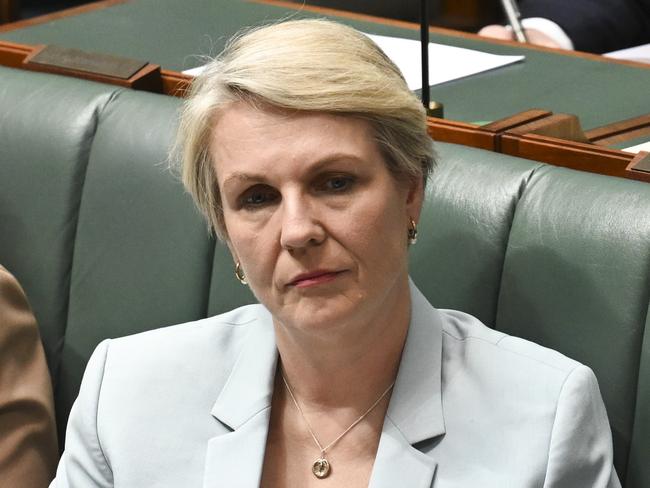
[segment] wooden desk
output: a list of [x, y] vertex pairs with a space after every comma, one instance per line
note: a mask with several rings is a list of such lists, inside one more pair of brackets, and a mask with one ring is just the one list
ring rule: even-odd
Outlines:
[[[431, 88], [431, 98], [445, 104], [445, 119], [430, 119], [428, 128], [435, 139], [498, 151], [561, 165], [610, 174], [625, 175], [625, 167], [635, 156], [586, 143], [586, 148], [556, 138], [515, 132], [516, 125], [497, 128], [473, 123], [478, 120], [501, 120], [536, 105], [548, 112], [578, 114], [584, 128], [602, 145], [616, 137], [619, 142], [630, 130], [607, 130], [602, 128], [624, 119], [641, 120], [650, 112], [650, 98], [647, 94], [650, 83], [650, 66], [632, 62], [611, 60], [595, 55], [521, 45], [513, 42], [486, 40], [475, 35], [438, 28], [430, 28], [432, 41], [501, 54], [526, 54], [526, 62]], [[296, 4], [278, 0], [235, 2], [231, 0], [193, 0], [193, 7], [173, 0], [104, 0], [47, 16], [0, 27], [0, 64], [19, 68], [38, 43], [50, 43], [148, 60], [161, 66], [162, 92], [178, 96], [192, 79], [178, 70], [202, 64], [204, 60], [188, 54], [200, 51], [214, 53], [220, 51], [226, 39], [243, 25], [284, 18], [291, 12], [298, 16], [324, 16], [345, 22], [367, 32], [418, 39], [418, 28], [416, 24], [317, 7], [304, 7], [296, 14]], [[603, 170], [608, 161], [617, 167], [616, 171]], [[207, 38], [205, 32], [213, 32], [213, 37]], [[149, 42], [155, 35], [156, 43]]]

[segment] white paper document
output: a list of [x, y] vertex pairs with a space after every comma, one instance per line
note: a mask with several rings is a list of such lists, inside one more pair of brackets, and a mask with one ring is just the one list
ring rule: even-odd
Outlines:
[[[525, 56], [497, 55], [474, 50], [433, 43], [429, 43], [429, 85], [433, 86], [501, 67], [524, 60]], [[367, 34], [401, 70], [411, 90], [421, 89], [421, 50], [419, 41], [407, 39]], [[203, 66], [183, 71], [184, 74], [196, 76], [202, 72]]]
[[[429, 85], [433, 86], [498, 68], [521, 61], [526, 57], [522, 55], [496, 55], [474, 50], [433, 43], [429, 43]], [[374, 35], [368, 35], [401, 70], [410, 89], [414, 90], [422, 88], [421, 69], [421, 49], [419, 41], [407, 39]]]
[[646, 63], [650, 63], [650, 43], [646, 44], [624, 49], [611, 52], [603, 54], [607, 57], [618, 59], [628, 60]]
[[624, 150], [622, 151], [633, 153], [638, 153], [642, 151], [650, 152], [650, 141], [648, 142], [642, 143], [637, 145], [622, 149]]

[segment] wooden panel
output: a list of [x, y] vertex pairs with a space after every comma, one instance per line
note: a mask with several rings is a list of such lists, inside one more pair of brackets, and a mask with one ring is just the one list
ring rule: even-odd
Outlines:
[[[284, 0], [243, 0], [252, 3], [262, 3], [295, 10], [302, 10], [329, 15], [334, 15], [346, 18], [372, 22], [417, 30], [419, 29], [418, 23], [390, 19], [369, 15], [343, 11], [329, 8], [304, 5], [300, 5]], [[45, 23], [68, 16], [78, 15], [92, 11], [107, 8], [131, 0], [101, 0], [94, 2], [33, 18], [8, 24], [0, 25], [0, 33]], [[605, 58], [600, 55], [533, 45], [526, 45], [527, 49], [553, 53], [558, 55], [588, 59], [595, 61], [605, 62], [609, 64], [622, 64], [646, 69], [650, 69], [650, 64], [612, 58]], [[517, 41], [490, 39], [475, 34], [439, 27], [431, 27], [430, 32], [442, 35], [452, 36], [495, 44], [522, 47]]]
[[[576, 169], [615, 176], [620, 176], [650, 181], [645, 171], [638, 171], [632, 163], [635, 155], [590, 144], [571, 142], [546, 136], [513, 134], [512, 130], [535, 121], [540, 121], [551, 116], [551, 112], [540, 109], [532, 109], [493, 123], [482, 126], [432, 117], [428, 118], [428, 132], [435, 140], [466, 145]], [[588, 131], [587, 135], [595, 138], [599, 144], [623, 135], [637, 134], [641, 131], [650, 131], [650, 115]], [[183, 97], [194, 78], [174, 71], [160, 70], [160, 86], [155, 89], [169, 95]], [[37, 47], [0, 41], [0, 65], [22, 69], [24, 61]], [[45, 22], [70, 15], [74, 15], [122, 3], [129, 0], [104, 0], [21, 23], [11, 24], [12, 29]], [[418, 25], [407, 22], [383, 19], [361, 14], [348, 13], [320, 7], [302, 6], [304, 10], [416, 29]], [[605, 59], [594, 54], [559, 52], [550, 48], [529, 47], [536, 50], [555, 52], [562, 55], [580, 57], [609, 63], [634, 65], [649, 69], [649, 65]], [[480, 39], [475, 35], [437, 28], [430, 28], [433, 33], [473, 39]], [[295, 5], [281, 0], [253, 0], [258, 2], [296, 9]], [[506, 44], [517, 44], [509, 41], [488, 41]], [[151, 87], [140, 87], [147, 90]]]
[[513, 128], [508, 130], [509, 133], [522, 135], [531, 134], [546, 136], [569, 141], [583, 142], [588, 143], [589, 141], [583, 132], [578, 116], [571, 114], [554, 114], [541, 118]]
[[646, 114], [641, 116], [617, 122], [603, 126], [587, 131], [586, 134], [590, 141], [597, 145], [608, 146], [624, 142], [627, 140], [634, 139], [646, 136], [650, 136], [650, 114]]
[[30, 59], [41, 51], [44, 47], [43, 45], [29, 46], [4, 42], [0, 42], [0, 64], [11, 67], [54, 74], [69, 76], [131, 88], [159, 93], [163, 92], [159, 65], [147, 64], [130, 78], [124, 79], [83, 71], [42, 64], [30, 63]]
[[30, 46], [3, 41], [0, 41], [0, 65], [15, 68], [22, 68], [23, 62], [30, 53], [34, 50], [34, 46]]
[[[157, 92], [161, 92], [167, 95], [182, 97], [189, 86], [193, 78], [191, 76], [168, 70], [160, 70], [161, 86], [158, 84], [148, 86], [141, 82], [131, 83], [132, 88]], [[23, 69], [27, 69], [24, 64], [25, 60], [43, 46], [32, 46], [8, 42], [4, 41], [0, 41], [0, 65], [13, 68]], [[85, 78], [108, 83], [116, 84], [113, 79], [98, 79], [86, 77]], [[149, 65], [148, 70], [153, 69], [155, 72], [155, 65]], [[129, 86], [128, 83], [120, 86]]]
[[642, 151], [637, 154], [626, 168], [626, 175], [627, 177], [641, 181], [650, 182], [650, 153]]
[[542, 109], [530, 109], [492, 122], [481, 126], [482, 129], [496, 133], [504, 132], [534, 121], [551, 116], [553, 112]]
[[162, 94], [178, 97], [184, 97], [191, 84], [193, 78], [192, 76], [169, 70], [161, 70], [162, 84]]
[[633, 154], [585, 143], [566, 141], [545, 136], [531, 135], [523, 136], [507, 133], [501, 136], [501, 152], [511, 155], [573, 169], [614, 176], [629, 177], [626, 173], [626, 168], [633, 158]]
[[429, 135], [436, 141], [460, 144], [483, 149], [494, 151], [496, 146], [496, 135], [492, 133], [482, 130], [481, 127], [474, 124], [453, 121], [432, 117], [427, 117], [427, 127]]

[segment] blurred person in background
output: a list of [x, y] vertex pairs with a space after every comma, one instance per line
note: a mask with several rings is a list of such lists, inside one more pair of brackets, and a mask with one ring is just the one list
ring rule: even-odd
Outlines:
[[43, 488], [53, 479], [58, 459], [58, 452], [51, 383], [36, 321], [24, 292], [17, 281], [4, 267], [0, 266], [0, 488]]
[[[650, 43], [650, 0], [523, 0], [518, 3], [522, 18], [522, 22], [530, 43], [550, 47], [582, 51], [601, 54], [643, 44]], [[512, 31], [509, 27], [499, 25], [488, 25], [479, 31], [479, 35], [500, 39], [515, 40]]]

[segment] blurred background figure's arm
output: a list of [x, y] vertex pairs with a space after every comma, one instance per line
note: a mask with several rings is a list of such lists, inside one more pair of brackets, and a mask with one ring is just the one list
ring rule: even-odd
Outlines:
[[7, 270], [0, 266], [0, 487], [44, 488], [54, 476], [58, 457], [51, 383], [35, 318], [31, 311], [24, 292], [16, 280]]
[[[531, 43], [551, 47], [556, 47], [596, 53], [603, 53], [650, 42], [650, 0], [521, 0], [519, 5], [525, 29]], [[490, 25], [480, 30], [479, 34], [488, 37], [503, 39], [513, 39], [510, 29], [502, 26]]]

